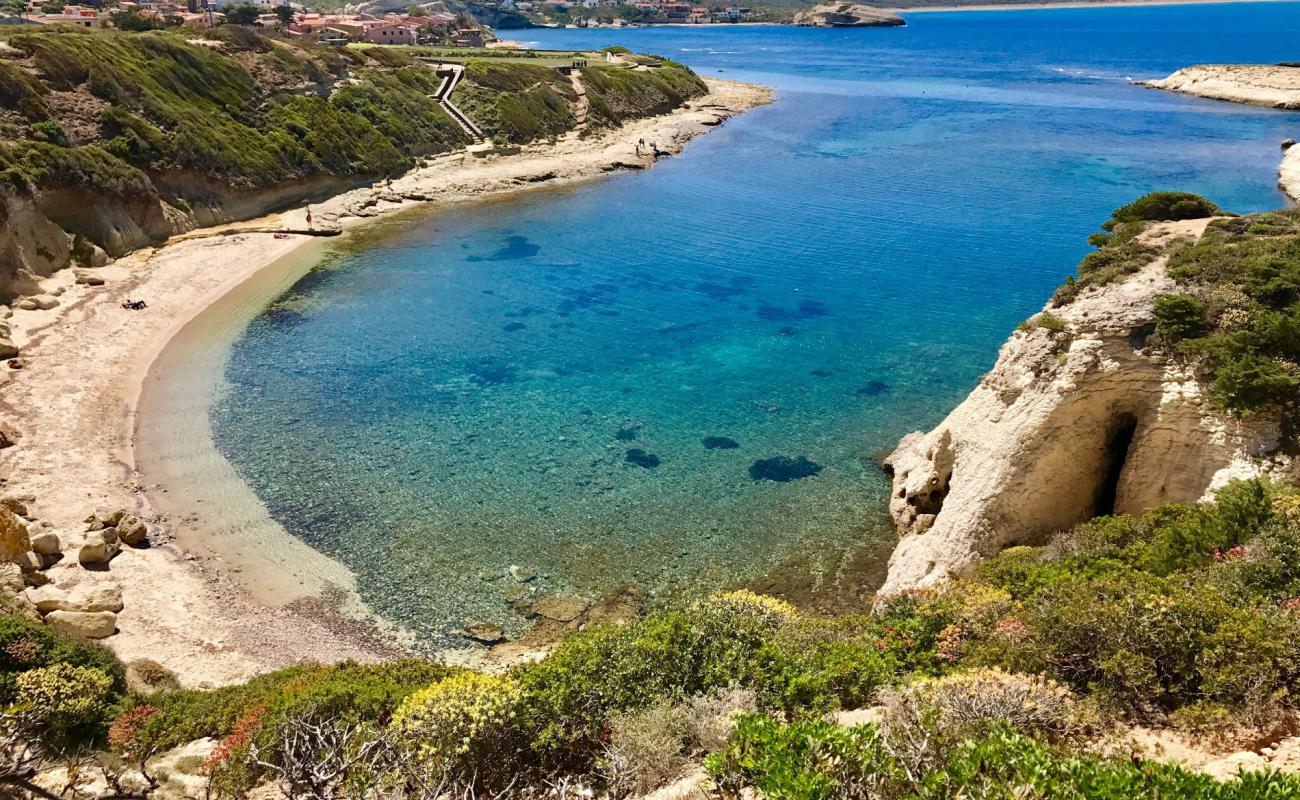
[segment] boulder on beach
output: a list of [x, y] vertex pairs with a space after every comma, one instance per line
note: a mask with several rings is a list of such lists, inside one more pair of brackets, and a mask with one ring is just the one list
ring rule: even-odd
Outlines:
[[127, 513], [124, 509], [99, 509], [84, 519], [84, 522], [88, 525], [87, 530], [92, 531], [115, 527]]
[[0, 563], [0, 594], [9, 595], [15, 595], [19, 592], [23, 591], [25, 584], [21, 570], [17, 564], [7, 563]]
[[106, 282], [103, 276], [85, 269], [74, 269], [74, 279], [76, 284], [90, 286], [102, 286]]
[[114, 528], [121, 542], [129, 546], [136, 546], [146, 541], [149, 528], [145, 521], [134, 515], [127, 514], [120, 519]]
[[78, 560], [84, 566], [106, 565], [119, 552], [120, 548], [116, 534], [110, 529], [101, 531], [93, 531], [87, 534], [83, 544], [78, 553]]
[[19, 495], [17, 494], [11, 494], [0, 498], [0, 505], [8, 509], [18, 516], [31, 519], [30, 506], [35, 500], [34, 495], [28, 494]]
[[88, 612], [57, 610], [45, 615], [45, 622], [57, 631], [73, 636], [90, 639], [103, 639], [115, 633], [117, 615], [109, 611]]
[[50, 294], [39, 294], [33, 296], [25, 297], [17, 301], [13, 306], [20, 310], [49, 310], [59, 306], [59, 300]]
[[8, 338], [0, 337], [0, 360], [6, 360], [18, 357], [20, 353], [19, 348]]
[[0, 505], [0, 561], [17, 563], [22, 556], [32, 550], [28, 530], [25, 522], [9, 508]]
[[30, 539], [32, 551], [43, 556], [58, 556], [61, 552], [61, 547], [60, 540], [57, 533], [53, 531], [44, 531], [40, 533], [31, 535]]
[[17, 429], [0, 420], [0, 449], [8, 448], [16, 444], [22, 436]]

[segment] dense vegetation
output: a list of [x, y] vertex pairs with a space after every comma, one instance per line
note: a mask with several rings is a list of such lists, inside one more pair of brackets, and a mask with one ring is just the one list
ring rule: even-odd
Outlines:
[[1157, 308], [1158, 330], [1178, 345], [1180, 351], [1207, 369], [1212, 376], [1212, 396], [1223, 406], [1248, 413], [1265, 407], [1290, 406], [1300, 395], [1300, 245], [1300, 211], [1290, 210], [1213, 221], [1198, 242], [1177, 249], [1170, 257], [1170, 274], [1188, 288], [1185, 293], [1164, 298]]
[[[1188, 361], [1209, 384], [1211, 399], [1222, 408], [1245, 414], [1267, 409], [1290, 408], [1300, 397], [1300, 212], [1293, 209], [1245, 216], [1231, 215], [1204, 198], [1184, 193], [1158, 192], [1116, 210], [1110, 220], [1089, 241], [1098, 248], [1082, 259], [1077, 274], [1057, 290], [1054, 305], [1069, 303], [1085, 288], [1103, 286], [1135, 273], [1162, 255], [1167, 257], [1167, 273], [1179, 283], [1179, 291], [1158, 298], [1155, 305], [1155, 337], [1151, 342]], [[1183, 237], [1156, 243], [1142, 235], [1153, 222], [1213, 218], [1199, 238]]]
[[[181, 31], [18, 30], [7, 35], [6, 43], [25, 54], [18, 62], [0, 61], [0, 168], [7, 186], [23, 190], [51, 186], [104, 189], [112, 194], [152, 195], [154, 183], [168, 192], [185, 183], [158, 179], [174, 173], [203, 176], [230, 187], [263, 187], [319, 175], [378, 177], [404, 170], [418, 156], [451, 150], [468, 142], [466, 135], [430, 97], [441, 82], [429, 66], [415, 60], [420, 51], [398, 48], [330, 48], [271, 38], [234, 25], [207, 32]], [[508, 61], [472, 60], [456, 99], [490, 137], [518, 144], [558, 136], [572, 128], [574, 93], [567, 77], [545, 66]], [[592, 103], [609, 112], [596, 118], [609, 122], [666, 111], [704, 90], [702, 82], [682, 66], [666, 61], [661, 68], [640, 71], [600, 67]], [[197, 36], [212, 37], [209, 43], [192, 41]]]
[[[670, 780], [690, 759], [712, 751], [709, 765], [723, 795], [753, 786], [772, 798], [1005, 796], [1010, 786], [1031, 787], [1030, 797], [1283, 797], [1300, 793], [1300, 779], [1256, 776], [1221, 785], [1172, 767], [1111, 761], [1092, 746], [1120, 722], [1171, 725], [1200, 732], [1289, 724], [1300, 687], [1300, 492], [1258, 481], [1230, 483], [1212, 505], [1163, 507], [1140, 518], [1099, 517], [1038, 548], [1017, 547], [985, 563], [975, 575], [945, 588], [888, 598], [876, 613], [828, 618], [807, 616], [778, 600], [742, 591], [651, 611], [627, 626], [599, 626], [567, 638], [550, 658], [495, 676], [415, 660], [375, 666], [296, 667], [220, 690], [123, 693], [120, 668], [94, 647], [63, 642], [38, 625], [11, 617], [0, 626], [0, 702], [49, 722], [47, 735], [64, 741], [72, 730], [86, 743], [109, 742], [121, 754], [142, 756], [207, 735], [223, 740], [209, 763], [218, 788], [236, 795], [303, 755], [286, 749], [295, 725], [324, 725], [349, 742], [374, 741], [376, 757], [354, 766], [348, 785], [411, 781], [442, 787], [519, 788], [570, 774], [619, 796]], [[846, 729], [821, 720], [827, 712], [873, 705], [884, 708], [878, 725]], [[48, 696], [32, 690], [33, 676], [70, 686]]]

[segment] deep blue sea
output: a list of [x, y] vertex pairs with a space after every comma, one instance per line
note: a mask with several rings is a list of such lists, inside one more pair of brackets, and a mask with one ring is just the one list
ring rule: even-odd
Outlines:
[[647, 172], [451, 208], [361, 237], [339, 248], [254, 323], [233, 350], [213, 419], [218, 445], [287, 529], [356, 570], [363, 595], [438, 645], [458, 641], [451, 632], [469, 620], [494, 620], [517, 634], [527, 623], [509, 604], [520, 591], [504, 570], [514, 564], [539, 573], [530, 590], [597, 595], [627, 583], [681, 592], [746, 582], [822, 606], [859, 604], [879, 576], [893, 540], [883, 509], [888, 485], [875, 463], [903, 433], [935, 424], [971, 389], [1015, 323], [1039, 308], [1087, 249], [1085, 238], [1117, 206], [1154, 189], [1195, 190], [1238, 212], [1281, 206], [1275, 181], [1280, 139], [1300, 133], [1297, 115], [1165, 94], [1127, 84], [1193, 63], [1300, 59], [1300, 3], [1203, 6], [913, 14], [903, 29], [827, 30], [755, 27], [514, 32], [540, 47], [589, 48], [618, 44], [679, 59], [702, 72], [775, 85], [777, 102], [728, 123]]

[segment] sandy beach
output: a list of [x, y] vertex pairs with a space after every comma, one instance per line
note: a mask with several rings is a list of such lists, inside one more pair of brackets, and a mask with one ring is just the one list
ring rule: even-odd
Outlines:
[[[33, 514], [59, 533], [66, 557], [47, 572], [59, 588], [106, 580], [121, 584], [125, 607], [118, 618], [118, 633], [103, 641], [125, 660], [148, 657], [175, 671], [187, 686], [220, 685], [299, 661], [376, 660], [405, 651], [365, 621], [347, 569], [294, 539], [276, 524], [213, 446], [206, 412], [219, 381], [226, 351], [248, 320], [312, 266], [326, 238], [275, 232], [304, 227], [305, 209], [298, 208], [257, 220], [192, 232], [151, 250], [138, 251], [96, 271], [107, 283], [97, 287], [76, 284], [71, 269], [43, 281], [42, 290], [58, 296], [60, 305], [47, 311], [14, 311], [9, 321], [22, 354], [20, 366], [0, 373], [0, 415], [23, 434], [17, 445], [4, 451], [0, 474], [5, 492], [34, 495]], [[311, 207], [316, 227], [343, 231], [403, 212], [426, 215], [447, 204], [589, 179], [617, 170], [646, 168], [733, 115], [770, 101], [769, 89], [709, 78], [710, 93], [669, 115], [638, 121], [588, 139], [571, 135], [555, 143], [482, 159], [464, 151], [432, 159], [398, 179], [344, 193]], [[88, 571], [76, 563], [85, 517], [97, 508], [128, 508], [151, 523], [150, 548], [125, 548], [105, 572]], [[147, 300], [149, 309], [132, 313], [120, 305], [127, 298]], [[654, 152], [637, 151], [640, 140], [655, 144]]]

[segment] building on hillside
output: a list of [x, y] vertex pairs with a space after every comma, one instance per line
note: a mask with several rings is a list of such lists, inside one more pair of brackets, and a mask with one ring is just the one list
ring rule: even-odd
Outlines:
[[704, 7], [693, 7], [687, 17], [686, 22], [692, 24], [706, 24], [712, 22], [712, 16], [708, 8]]
[[84, 28], [92, 28], [102, 26], [99, 12], [95, 8], [82, 7], [74, 5], [67, 5], [58, 14], [42, 14], [32, 18], [32, 21], [44, 24], [61, 24]]
[[484, 39], [483, 32], [478, 29], [461, 29], [453, 32], [450, 37], [452, 44], [457, 47], [468, 48], [480, 48], [484, 46]]
[[693, 6], [683, 3], [676, 3], [670, 2], [661, 4], [659, 9], [668, 20], [678, 22], [685, 22], [692, 12]]
[[383, 45], [415, 45], [419, 43], [419, 25], [401, 22], [385, 22], [378, 25], [367, 27], [364, 36], [366, 42]]
[[216, 9], [221, 9], [227, 7], [241, 5], [246, 3], [261, 8], [274, 8], [280, 6], [292, 6], [290, 0], [208, 0], [207, 4], [209, 8]]

